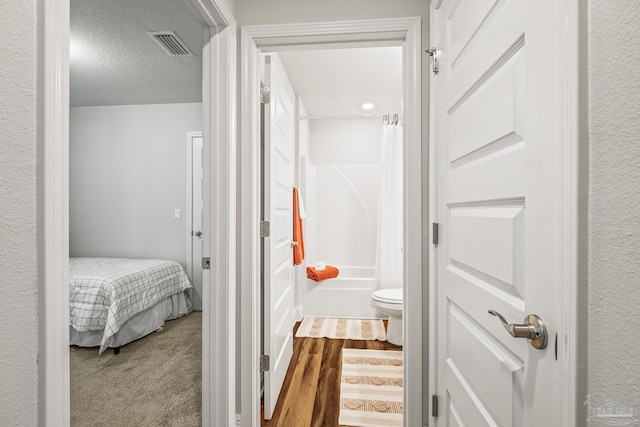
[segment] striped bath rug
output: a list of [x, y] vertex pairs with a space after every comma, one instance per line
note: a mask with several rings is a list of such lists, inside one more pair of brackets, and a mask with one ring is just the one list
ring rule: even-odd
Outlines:
[[402, 351], [349, 349], [343, 349], [342, 358], [342, 368], [340, 394], [340, 407], [339, 424], [351, 426], [380, 427], [402, 426], [403, 418], [403, 360]]
[[296, 333], [295, 337], [303, 337], [343, 339], [364, 340], [373, 340], [386, 341], [386, 333], [383, 321], [379, 319], [370, 320], [364, 319], [323, 318], [323, 317], [305, 317], [301, 323]]

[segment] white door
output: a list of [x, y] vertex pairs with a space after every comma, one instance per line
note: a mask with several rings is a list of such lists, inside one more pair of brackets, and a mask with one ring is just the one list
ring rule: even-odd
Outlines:
[[202, 133], [190, 132], [188, 138], [191, 145], [191, 159], [190, 178], [191, 198], [190, 220], [191, 226], [189, 231], [188, 229], [191, 258], [189, 275], [192, 281], [194, 288], [192, 299], [194, 310], [202, 311], [202, 251], [203, 229], [202, 225], [203, 213], [203, 202], [202, 191], [203, 169], [202, 158], [203, 140]]
[[264, 106], [264, 156], [263, 179], [264, 208], [263, 217], [270, 225], [270, 236], [264, 239], [263, 337], [264, 353], [270, 357], [269, 369], [265, 374], [264, 409], [265, 419], [271, 419], [293, 351], [293, 282], [294, 278], [293, 255], [291, 244], [293, 236], [293, 194], [295, 161], [294, 156], [295, 139], [294, 128], [294, 93], [281, 63], [276, 55], [266, 55], [264, 83], [270, 90], [270, 103]]
[[[432, 42], [438, 50], [439, 73], [433, 77], [436, 166], [436, 207], [440, 238], [434, 251], [436, 263], [436, 349], [438, 416], [435, 420], [437, 426], [561, 426], [560, 363], [556, 359], [556, 335], [561, 319], [561, 226], [563, 218], [562, 177], [563, 136], [561, 130], [560, 68], [549, 58], [556, 58], [559, 13], [555, 1], [495, 0], [445, 0], [433, 9]], [[526, 315], [536, 314], [547, 324], [548, 343], [545, 349], [535, 349], [527, 338], [513, 338], [489, 309], [499, 313], [510, 323], [522, 324]]]

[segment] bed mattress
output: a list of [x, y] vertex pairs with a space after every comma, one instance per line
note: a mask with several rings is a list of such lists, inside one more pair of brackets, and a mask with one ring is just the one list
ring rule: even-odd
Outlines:
[[171, 296], [182, 293], [190, 299], [192, 286], [182, 266], [175, 261], [119, 258], [70, 258], [69, 282], [70, 302], [70, 327], [80, 333], [88, 331], [101, 331], [100, 352], [113, 345], [113, 338], [124, 324], [138, 314], [142, 313], [163, 302], [171, 304]]

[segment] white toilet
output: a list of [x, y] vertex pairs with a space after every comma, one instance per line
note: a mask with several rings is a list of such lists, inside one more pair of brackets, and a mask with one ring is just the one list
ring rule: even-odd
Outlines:
[[375, 310], [388, 316], [387, 335], [387, 341], [395, 345], [403, 346], [403, 329], [402, 324], [403, 302], [403, 292], [402, 288], [394, 288], [392, 289], [385, 289], [374, 292], [372, 296], [371, 305]]

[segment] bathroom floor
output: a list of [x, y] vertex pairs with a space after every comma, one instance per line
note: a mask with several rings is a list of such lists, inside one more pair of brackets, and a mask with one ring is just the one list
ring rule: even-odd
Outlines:
[[[276, 427], [338, 427], [341, 362], [341, 349], [347, 348], [386, 350], [399, 350], [403, 348], [386, 342], [374, 341], [330, 339], [305, 337], [303, 338], [294, 338], [294, 346], [292, 362], [288, 369], [277, 405], [271, 420], [263, 421], [262, 426]], [[296, 323], [294, 327], [294, 336], [300, 324]]]

